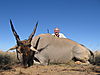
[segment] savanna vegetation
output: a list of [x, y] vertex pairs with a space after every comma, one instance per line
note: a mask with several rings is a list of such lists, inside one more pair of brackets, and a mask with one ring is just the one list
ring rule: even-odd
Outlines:
[[79, 75], [100, 75], [100, 66], [98, 65], [99, 66], [95, 65], [90, 65], [92, 64], [88, 65], [82, 65], [76, 64], [72, 61], [66, 64], [51, 64], [47, 66], [39, 65], [34, 65], [30, 67], [26, 68], [23, 68], [20, 66], [16, 57], [16, 52], [6, 52], [0, 51], [0, 75], [74, 75], [72, 74]]

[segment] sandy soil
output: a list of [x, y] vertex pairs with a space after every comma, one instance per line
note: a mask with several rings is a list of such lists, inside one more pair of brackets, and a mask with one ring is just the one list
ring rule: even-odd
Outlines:
[[1, 70], [0, 71], [0, 75], [100, 75], [100, 66], [95, 66], [91, 65], [85, 66], [87, 65], [82, 66], [84, 65], [67, 65], [62, 64], [58, 65], [50, 65], [46, 66], [38, 65], [34, 65], [30, 67], [26, 68], [22, 68], [21, 66], [3, 66]]

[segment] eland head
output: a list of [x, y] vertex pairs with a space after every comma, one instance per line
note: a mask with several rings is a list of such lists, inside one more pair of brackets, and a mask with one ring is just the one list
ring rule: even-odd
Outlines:
[[11, 20], [10, 19], [10, 23], [13, 34], [16, 40], [17, 45], [12, 48], [11, 48], [8, 50], [16, 49], [17, 57], [19, 61], [19, 55], [18, 57], [19, 53], [22, 58], [22, 61], [21, 62], [23, 66], [28, 66], [26, 65], [31, 66], [33, 64], [34, 54], [37, 48], [38, 43], [40, 38], [38, 38], [36, 46], [33, 48], [31, 48], [31, 43], [32, 39], [35, 34], [38, 24], [38, 21], [36, 24], [33, 31], [27, 40], [20, 40], [20, 38], [15, 29]]

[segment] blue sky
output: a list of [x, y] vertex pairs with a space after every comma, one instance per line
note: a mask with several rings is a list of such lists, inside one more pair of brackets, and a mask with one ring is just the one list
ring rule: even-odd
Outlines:
[[49, 29], [51, 34], [52, 32], [53, 34], [53, 29], [56, 27], [60, 28], [61, 32], [67, 37], [79, 43], [83, 44], [87, 47], [92, 50], [100, 50], [100, 0], [0, 0], [0, 49], [1, 49], [5, 51], [16, 44], [16, 41], [14, 37], [10, 28], [9, 20], [12, 19], [14, 25], [17, 32], [22, 40], [27, 39], [28, 37], [31, 33], [36, 22], [39, 21], [39, 25], [36, 34], [37, 35], [44, 33], [47, 33], [47, 29]]

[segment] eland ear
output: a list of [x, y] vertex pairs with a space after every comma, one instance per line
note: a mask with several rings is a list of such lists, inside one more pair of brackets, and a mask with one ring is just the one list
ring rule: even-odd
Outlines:
[[38, 24], [38, 22], [37, 22], [32, 33], [31, 34], [28, 39], [29, 41], [30, 43], [32, 39], [35, 34]]
[[35, 48], [31, 46], [30, 49], [33, 51], [38, 52]]
[[7, 53], [8, 51], [16, 49], [18, 46], [16, 45], [12, 47], [8, 50], [7, 49]]
[[41, 37], [39, 37], [36, 42], [35, 46], [33, 48], [32, 45], [30, 49], [33, 51], [38, 52], [37, 49], [39, 44], [40, 38]]
[[20, 38], [19, 37], [19, 36], [15, 30], [11, 20], [10, 18], [10, 23], [12, 31], [14, 35], [17, 42], [17, 45], [19, 45]]

